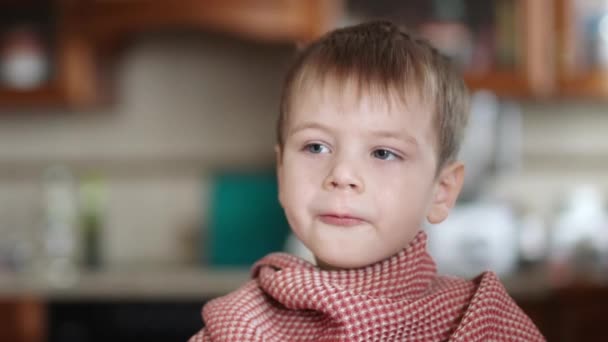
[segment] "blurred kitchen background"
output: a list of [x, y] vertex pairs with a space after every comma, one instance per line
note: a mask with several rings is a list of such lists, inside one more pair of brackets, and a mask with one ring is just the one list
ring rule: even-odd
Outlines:
[[467, 178], [463, 194], [449, 219], [438, 227], [428, 227], [431, 250], [442, 272], [469, 277], [489, 268], [499, 273], [509, 291], [551, 341], [607, 340], [608, 282], [608, 1], [602, 0], [391, 0], [182, 0], [9, 0], [0, 2], [0, 322], [0, 341], [129, 341], [137, 338], [152, 341], [184, 341], [202, 327], [200, 308], [207, 300], [235, 289], [247, 279], [250, 264], [270, 251], [285, 250], [307, 258], [307, 251], [292, 238], [276, 199], [273, 147], [279, 96], [284, 73], [297, 49], [328, 30], [372, 18], [388, 18], [415, 30], [457, 61], [472, 92], [471, 124], [461, 157], [467, 162]]

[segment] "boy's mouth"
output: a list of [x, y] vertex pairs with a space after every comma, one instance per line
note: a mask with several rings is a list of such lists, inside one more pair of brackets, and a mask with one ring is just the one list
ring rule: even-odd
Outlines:
[[361, 218], [345, 214], [326, 213], [319, 215], [319, 220], [326, 224], [330, 225], [346, 227], [350, 227], [359, 225], [365, 222], [365, 220]]

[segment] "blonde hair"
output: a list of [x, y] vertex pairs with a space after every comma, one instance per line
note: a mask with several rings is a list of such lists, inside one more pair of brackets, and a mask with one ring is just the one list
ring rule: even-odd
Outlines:
[[358, 83], [359, 90], [378, 88], [385, 94], [397, 94], [404, 103], [413, 95], [417, 95], [424, 101], [432, 106], [433, 122], [437, 134], [438, 156], [438, 170], [447, 163], [454, 160], [457, 156], [468, 118], [469, 94], [460, 73], [447, 57], [441, 54], [425, 40], [419, 38], [388, 21], [373, 21], [332, 31], [311, 44], [298, 54], [286, 77], [280, 104], [280, 113], [277, 125], [277, 143], [282, 148], [284, 141], [284, 130], [292, 102], [303, 82], [313, 80], [324, 82], [329, 76], [342, 82], [355, 78]]

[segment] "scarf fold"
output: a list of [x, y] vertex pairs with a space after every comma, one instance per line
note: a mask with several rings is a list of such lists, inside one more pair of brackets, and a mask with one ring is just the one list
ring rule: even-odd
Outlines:
[[509, 296], [496, 276], [490, 272], [485, 272], [471, 281], [437, 275], [435, 264], [426, 250], [427, 235], [421, 231], [406, 248], [394, 256], [372, 265], [357, 269], [331, 271], [323, 270], [299, 258], [283, 253], [273, 253], [261, 259], [252, 267], [252, 279], [237, 291], [211, 301], [202, 310], [206, 327], [190, 339], [191, 342], [206, 341], [461, 341], [545, 341], [534, 325]]

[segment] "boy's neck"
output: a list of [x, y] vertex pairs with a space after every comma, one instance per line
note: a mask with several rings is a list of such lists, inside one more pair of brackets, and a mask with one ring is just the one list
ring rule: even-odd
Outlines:
[[[323, 270], [328, 271], [333, 271], [348, 270], [348, 268], [342, 268], [331, 265], [326, 263], [318, 258], [318, 257], [314, 256], [316, 266]], [[393, 257], [399, 253], [395, 253], [387, 258], [364, 266], [362, 267], [367, 267], [373, 264], [381, 262], [392, 257]]]
[[318, 267], [323, 270], [332, 271], [343, 270], [343, 268], [336, 267], [328, 264], [319, 259], [315, 256], [315, 260], [317, 267]]

